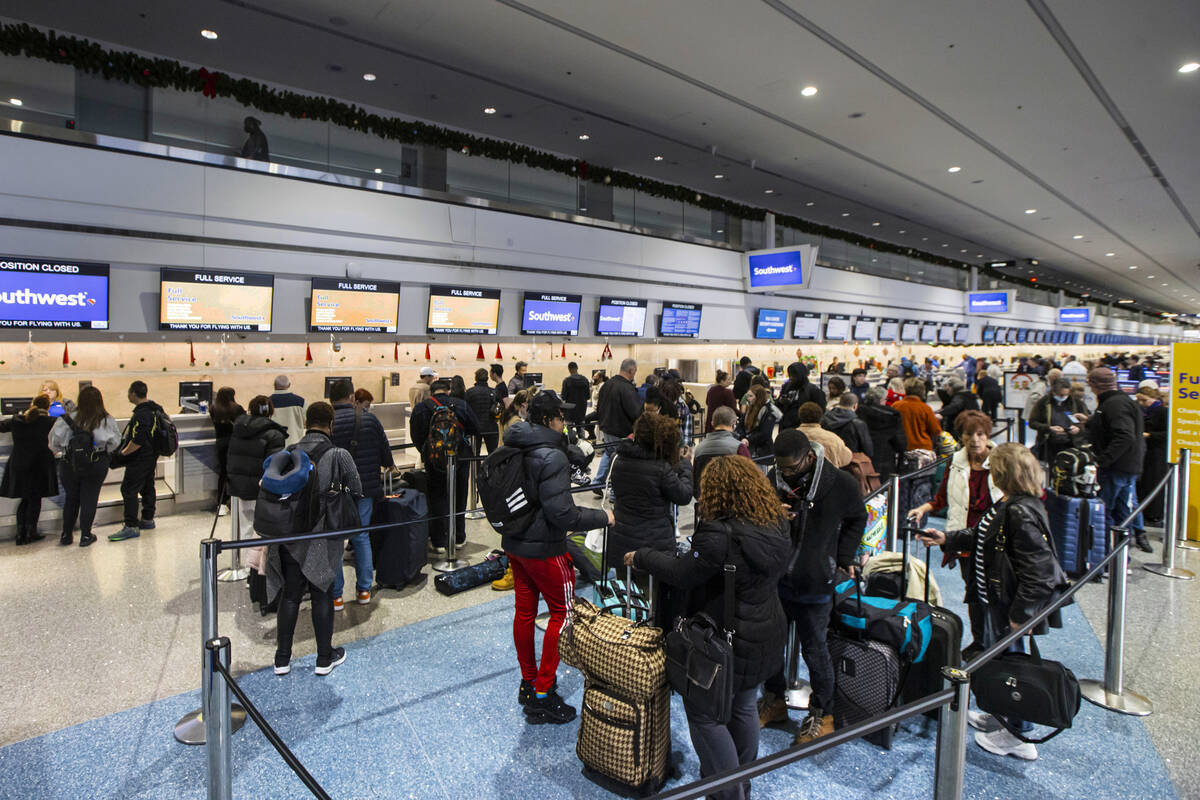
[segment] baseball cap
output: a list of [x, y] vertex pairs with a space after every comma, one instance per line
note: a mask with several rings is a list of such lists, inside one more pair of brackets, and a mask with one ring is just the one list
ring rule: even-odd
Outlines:
[[429, 366], [425, 366], [421, 368], [419, 373], [420, 377], [436, 376], [437, 374], [436, 370]]

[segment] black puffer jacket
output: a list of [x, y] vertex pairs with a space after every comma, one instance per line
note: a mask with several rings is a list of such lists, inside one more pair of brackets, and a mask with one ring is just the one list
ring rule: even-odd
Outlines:
[[496, 397], [496, 393], [487, 381], [477, 382], [471, 387], [466, 390], [465, 399], [475, 416], [481, 433], [494, 433], [498, 431], [497, 421], [492, 412]]
[[617, 374], [603, 384], [597, 395], [598, 424], [601, 431], [613, 436], [624, 437], [632, 433], [633, 423], [643, 412], [644, 403], [639, 395], [637, 387], [622, 375]]
[[824, 410], [827, 405], [827, 398], [821, 388], [808, 380], [809, 371], [806, 365], [796, 362], [789, 366], [789, 375], [798, 375], [798, 378], [789, 378], [782, 386], [779, 397], [776, 402], [783, 415], [780, 424], [780, 430], [799, 427], [799, 409], [805, 402], [815, 402]]
[[763, 529], [741, 519], [704, 520], [696, 526], [691, 551], [681, 556], [645, 548], [638, 550], [635, 557], [635, 566], [652, 574], [672, 587], [691, 590], [688, 607], [689, 613], [704, 612], [724, 626], [724, 563], [735, 565], [734, 645], [736, 689], [740, 691], [757, 686], [781, 669], [787, 630], [787, 624], [776, 587], [788, 562], [791, 545], [784, 521]]
[[867, 515], [857, 481], [853, 476], [825, 461], [821, 466], [821, 471], [811, 509], [806, 506], [810, 480], [816, 479], [814, 470], [811, 478], [804, 477], [796, 488], [790, 487], [773, 467], [767, 476], [783, 502], [789, 505], [796, 515], [791, 524], [791, 538], [799, 550], [790, 572], [781, 579], [781, 592], [795, 600], [816, 599], [831, 594], [837, 566], [846, 569], [853, 564], [866, 525]]
[[227, 471], [229, 492], [231, 496], [246, 500], [256, 500], [259, 490], [259, 483], [263, 474], [263, 463], [266, 457], [283, 449], [286, 443], [287, 428], [268, 418], [243, 414], [234, 421], [228, 450]]
[[872, 463], [882, 479], [888, 478], [898, 470], [898, 460], [907, 451], [907, 440], [899, 412], [889, 406], [860, 404], [858, 411], [859, 417], [865, 422], [871, 437], [873, 445]]
[[870, 432], [865, 423], [849, 408], [838, 406], [826, 412], [821, 421], [821, 427], [838, 435], [852, 453], [862, 452], [869, 457], [874, 457], [874, 447]]
[[519, 533], [503, 534], [502, 545], [506, 552], [524, 558], [544, 559], [565, 554], [567, 533], [603, 527], [607, 522], [607, 514], [602, 510], [576, 506], [572, 498], [566, 436], [544, 426], [521, 421], [512, 424], [504, 435], [504, 445], [523, 449], [527, 494], [536, 498], [541, 507], [540, 512], [529, 528]]
[[[1018, 496], [999, 504], [996, 509], [997, 518], [986, 533], [982, 543], [984, 565], [989, 603], [998, 616], [1003, 615], [1010, 622], [1023, 623], [1041, 611], [1057, 592], [1065, 591], [1069, 582], [1057, 559], [1051, 540], [1046, 510], [1039, 499], [1027, 496]], [[946, 552], [973, 554], [976, 542], [976, 530], [970, 528], [946, 533]], [[1042, 627], [1034, 632], [1045, 632]]]
[[[335, 445], [349, 451], [354, 459], [362, 485], [363, 496], [375, 499], [383, 499], [381, 467], [392, 467], [394, 463], [386, 433], [378, 419], [369, 411], [362, 412], [357, 439], [354, 438], [356, 407], [350, 403], [339, 403], [334, 406], [334, 419], [331, 439]], [[352, 440], [358, 443], [352, 446]]]
[[941, 421], [942, 429], [958, 437], [953, 424], [960, 413], [967, 410], [979, 410], [980, 406], [977, 397], [969, 391], [963, 390], [954, 394], [948, 402], [944, 404], [941, 410]]
[[1102, 469], [1128, 474], [1140, 475], [1143, 469], [1145, 449], [1144, 435], [1144, 413], [1133, 399], [1120, 390], [1110, 390], [1099, 395], [1097, 410], [1086, 422], [1085, 431], [1088, 439], [1092, 444], [1096, 463]]
[[666, 551], [675, 549], [674, 527], [670, 504], [687, 505], [692, 499], [692, 474], [690, 462], [684, 460], [673, 466], [664, 460], [656, 458], [642, 446], [629, 439], [618, 445], [616, 458], [611, 469], [612, 490], [617, 499], [613, 509], [615, 520], [608, 537], [608, 564], [620, 564], [624, 553], [643, 547]]

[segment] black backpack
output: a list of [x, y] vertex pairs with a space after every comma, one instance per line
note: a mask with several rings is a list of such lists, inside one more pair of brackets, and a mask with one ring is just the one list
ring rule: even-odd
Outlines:
[[1057, 453], [1051, 468], [1051, 488], [1058, 495], [1069, 497], [1093, 497], [1097, 494], [1096, 477], [1096, 469], [1094, 459], [1089, 450], [1080, 448], [1068, 448]]
[[452, 452], [456, 454], [464, 438], [463, 427], [453, 407], [448, 404], [444, 404], [434, 396], [426, 401], [432, 411], [428, 433], [421, 448], [422, 458], [426, 467], [445, 472], [448, 462], [448, 454]]
[[331, 442], [320, 442], [310, 454], [295, 444], [266, 458], [264, 462], [264, 473], [254, 511], [254, 529], [261, 537], [280, 537], [311, 532], [321, 518], [321, 487], [317, 486], [318, 463], [325, 454], [334, 448]]
[[72, 431], [63, 454], [63, 459], [76, 475], [84, 475], [96, 470], [101, 454], [96, 450], [93, 432], [85, 430], [74, 421], [69, 414], [65, 414], [61, 417]]
[[156, 457], [168, 457], [174, 455], [178, 447], [178, 433], [176, 427], [167, 414], [160, 408], [156, 408], [154, 412], [154, 426], [152, 436], [153, 447]]
[[524, 466], [524, 453], [522, 449], [504, 445], [489, 454], [485, 460], [479, 464], [477, 474], [477, 490], [487, 518], [496, 532], [503, 534], [520, 533], [528, 529], [535, 519], [540, 507], [535, 498], [526, 488], [527, 481]]

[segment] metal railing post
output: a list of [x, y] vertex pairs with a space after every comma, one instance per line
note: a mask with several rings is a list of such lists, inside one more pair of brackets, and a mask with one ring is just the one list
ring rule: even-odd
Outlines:
[[1196, 577], [1192, 571], [1175, 566], [1175, 554], [1178, 526], [1178, 512], [1180, 500], [1179, 490], [1180, 486], [1181, 464], [1177, 462], [1169, 465], [1170, 475], [1164, 494], [1163, 558], [1161, 564], [1144, 564], [1143, 568], [1155, 574], [1182, 580], [1192, 580]]
[[970, 682], [968, 674], [960, 669], [944, 667], [943, 674], [951, 683], [956, 693], [955, 699], [941, 707], [939, 711], [935, 761], [935, 777], [934, 800], [961, 800], [964, 784]]
[[445, 560], [434, 563], [431, 567], [438, 572], [449, 572], [470, 564], [466, 559], [457, 558], [456, 549], [457, 528], [456, 487], [457, 455], [453, 452], [448, 452], [446, 475], [447, 509], [448, 509], [446, 555]]
[[[217, 580], [223, 582], [233, 582], [245, 580], [249, 574], [249, 568], [241, 566], [241, 549], [233, 549], [231, 557], [231, 567], [218, 573]], [[230, 514], [233, 537], [235, 541], [241, 541], [243, 537], [241, 510], [241, 499], [232, 495], [231, 499]]]
[[885, 550], [892, 552], [896, 551], [899, 538], [900, 516], [899, 500], [900, 496], [900, 475], [894, 473], [891, 477], [888, 492], [888, 509]]
[[218, 661], [227, 669], [229, 665], [229, 641], [225, 636], [206, 642], [206, 657], [209, 661], [207, 679], [210, 685], [205, 693], [207, 697], [205, 722], [208, 775], [208, 800], [232, 800], [232, 764], [231, 741], [232, 734], [230, 690], [224, 677], [213, 664]]
[[789, 708], [800, 710], [808, 709], [812, 690], [810, 683], [799, 678], [799, 664], [801, 656], [801, 649], [799, 633], [795, 622], [790, 622], [789, 626], [787, 647], [785, 657], [787, 685], [784, 698]]
[[[466, 519], [481, 519], [486, 515], [480, 504], [477, 481], [478, 469], [478, 461], [473, 459], [470, 464], [470, 475], [469, 479], [470, 491], [469, 497], [470, 509], [466, 514]], [[475, 453], [476, 457], [482, 456], [483, 438], [478, 436], [475, 440]]]
[[[201, 639], [202, 643], [201, 704], [200, 708], [187, 714], [177, 722], [174, 732], [175, 738], [181, 743], [193, 745], [205, 744], [206, 739], [205, 713], [209, 706], [212, 681], [212, 667], [206, 643], [218, 637], [217, 578], [217, 560], [220, 542], [214, 538], [205, 538], [201, 543]], [[232, 732], [240, 729], [245, 721], [245, 709], [235, 704], [232, 714]]]
[[1127, 578], [1129, 559], [1128, 530], [1114, 527], [1110, 532], [1110, 546], [1114, 549], [1120, 547], [1120, 553], [1110, 566], [1107, 620], [1105, 673], [1103, 680], [1087, 679], [1079, 681], [1081, 693], [1089, 702], [1112, 711], [1137, 716], [1148, 716], [1153, 710], [1152, 703], [1145, 697], [1124, 688], [1123, 681], [1123, 660]]
[[1181, 447], [1179, 460], [1180, 470], [1180, 491], [1177, 495], [1177, 531], [1176, 542], [1178, 547], [1188, 550], [1200, 550], [1200, 541], [1188, 539], [1188, 530], [1189, 512], [1188, 499], [1190, 495], [1190, 450]]

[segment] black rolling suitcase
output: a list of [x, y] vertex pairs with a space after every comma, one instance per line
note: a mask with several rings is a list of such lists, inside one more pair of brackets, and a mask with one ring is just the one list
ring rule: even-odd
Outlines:
[[[895, 649], [881, 642], [830, 631], [827, 640], [836, 680], [833, 714], [835, 729], [848, 727], [884, 712], [892, 707], [899, 691], [901, 678], [901, 660]], [[891, 748], [895, 730], [893, 726], [863, 737], [868, 741], [886, 749]]]
[[[375, 529], [370, 536], [377, 583], [382, 587], [401, 589], [417, 578], [427, 561], [427, 550], [429, 538], [427, 500], [421, 492], [408, 488], [401, 488], [398, 494], [386, 496], [383, 501], [376, 503], [372, 516], [372, 525], [393, 524], [397, 527]], [[412, 520], [420, 520], [413, 524], [399, 525]]]
[[[900, 703], [913, 702], [941, 690], [943, 686], [942, 666], [962, 667], [962, 646], [963, 622], [956, 614], [942, 607], [929, 605], [929, 581], [931, 548], [927, 548], [925, 557], [926, 575], [924, 600], [930, 611], [932, 627], [932, 634], [923, 660], [911, 665], [905, 675], [900, 697]], [[907, 573], [908, 537], [912, 530], [904, 530], [905, 568], [900, 572], [906, 582]], [[925, 715], [937, 719], [937, 711], [930, 711]], [[904, 584], [901, 589], [902, 595], [908, 588]]]

